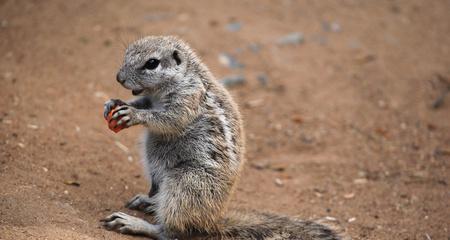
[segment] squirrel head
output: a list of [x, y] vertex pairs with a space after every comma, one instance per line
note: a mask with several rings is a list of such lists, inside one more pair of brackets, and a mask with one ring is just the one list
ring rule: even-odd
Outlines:
[[139, 95], [148, 91], [152, 91], [164, 88], [164, 86], [169, 86], [183, 80], [187, 70], [189, 59], [193, 53], [187, 44], [175, 37], [171, 36], [150, 36], [138, 40], [129, 45], [125, 53], [124, 61], [120, 69], [117, 74], [117, 81], [122, 84], [125, 88], [132, 90], [133, 95]]

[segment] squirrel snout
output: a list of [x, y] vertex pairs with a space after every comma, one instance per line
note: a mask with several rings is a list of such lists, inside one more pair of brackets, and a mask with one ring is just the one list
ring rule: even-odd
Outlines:
[[121, 78], [120, 73], [117, 73], [116, 78], [117, 81], [122, 84], [126, 81], [125, 80], [124, 78]]

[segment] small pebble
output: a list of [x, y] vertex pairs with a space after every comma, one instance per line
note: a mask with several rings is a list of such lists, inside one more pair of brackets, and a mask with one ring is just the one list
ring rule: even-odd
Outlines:
[[81, 130], [82, 129], [78, 126], [75, 126], [75, 128], [76, 132], [80, 132]]
[[299, 32], [294, 32], [279, 38], [277, 41], [277, 44], [282, 45], [296, 45], [300, 44], [304, 42], [304, 37], [303, 33]]
[[354, 198], [355, 194], [356, 193], [349, 193], [347, 194], [346, 195], [345, 193], [344, 198], [349, 199]]
[[402, 130], [406, 130], [407, 128], [407, 127], [406, 123], [402, 122], [400, 125], [400, 127]]
[[349, 223], [356, 221], [356, 219], [357, 218], [353, 217], [349, 219], [348, 220]]
[[353, 182], [355, 184], [366, 184], [368, 182], [367, 179], [363, 178], [358, 178], [360, 179], [354, 179]]
[[386, 106], [386, 102], [382, 100], [379, 100], [378, 102], [378, 106], [381, 108], [385, 108]]
[[367, 172], [365, 171], [358, 171], [358, 176], [361, 177], [366, 177], [367, 176]]
[[258, 170], [268, 169], [267, 168], [269, 167], [269, 163], [267, 162], [253, 162], [255, 163], [251, 163], [251, 166]]
[[79, 182], [71, 180], [67, 180], [67, 181], [62, 182], [67, 185], [76, 186], [74, 187], [79, 187], [81, 186]]
[[230, 24], [229, 22], [226, 26], [226, 29], [231, 32], [237, 32], [237, 31], [241, 30], [242, 27], [242, 23], [238, 22], [232, 22]]
[[257, 53], [261, 50], [262, 46], [260, 44], [256, 43], [250, 43], [248, 46], [248, 47], [253, 53]]
[[298, 124], [302, 124], [304, 121], [301, 115], [295, 114], [297, 115], [293, 115], [291, 118], [292, 121]]
[[335, 22], [330, 22], [332, 23], [325, 21], [323, 21], [322, 24], [322, 29], [327, 32], [331, 32], [329, 31], [335, 32], [339, 32], [341, 31], [341, 27], [339, 23]]
[[7, 80], [11, 79], [13, 77], [13, 73], [11, 72], [6, 72], [3, 74], [3, 78], [5, 78]]
[[26, 126], [31, 129], [35, 129], [35, 130], [39, 128], [37, 125], [29, 124]]
[[261, 73], [257, 75], [257, 79], [261, 86], [267, 86], [268, 81], [268, 77], [265, 73]]
[[219, 62], [225, 66], [226, 66], [232, 69], [243, 68], [244, 68], [244, 65], [238, 61], [235, 57], [229, 54], [225, 53], [220, 53], [218, 57]]
[[313, 136], [306, 135], [302, 133], [300, 137], [301, 141], [305, 144], [310, 144], [314, 143], [315, 140]]
[[244, 50], [244, 49], [240, 47], [236, 47], [238, 48], [235, 48], [234, 52], [237, 54], [239, 54], [243, 52]]
[[331, 31], [335, 32], [339, 32], [341, 31], [341, 27], [339, 23], [335, 22], [332, 22], [330, 25]]
[[106, 101], [106, 100], [110, 99], [107, 94], [101, 91], [95, 91], [94, 94], [95, 97], [98, 98], [99, 98]]
[[19, 142], [17, 145], [21, 148], [25, 148], [25, 144]]
[[271, 126], [274, 130], [280, 131], [282, 129], [282, 125], [280, 123], [276, 123]]
[[231, 75], [233, 76], [228, 76], [221, 79], [218, 81], [221, 83], [226, 87], [230, 87], [238, 85], [240, 85], [244, 84], [246, 80], [245, 79], [242, 75]]
[[276, 185], [280, 187], [284, 185], [283, 181], [281, 179], [277, 178], [276, 177], [274, 181]]
[[115, 145], [120, 149], [126, 153], [129, 153], [129, 148], [124, 145], [120, 142], [119, 141], [115, 141]]
[[48, 172], [49, 171], [46, 167], [42, 167], [42, 168], [44, 172]]
[[263, 105], [263, 99], [256, 99], [248, 101], [245, 103], [245, 107], [246, 106], [250, 108], [253, 108], [258, 107]]
[[68, 192], [70, 191], [66, 190], [65, 189], [64, 194], [68, 195], [70, 193]]

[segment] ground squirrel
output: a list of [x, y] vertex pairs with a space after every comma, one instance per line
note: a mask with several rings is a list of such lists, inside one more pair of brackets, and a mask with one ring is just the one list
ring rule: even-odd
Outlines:
[[268, 214], [249, 212], [226, 211], [228, 202], [244, 162], [244, 137], [242, 120], [238, 108], [224, 87], [217, 82], [208, 69], [186, 43], [175, 37], [169, 36], [153, 36], [143, 38], [131, 44], [126, 50], [124, 62], [117, 75], [117, 81], [139, 98], [128, 102], [112, 99], [105, 103], [104, 110], [106, 116], [112, 108], [117, 107], [113, 116], [121, 124], [128, 126], [140, 124], [146, 127], [143, 162], [151, 184], [150, 194], [140, 194], [131, 199], [126, 206], [131, 209], [142, 210], [155, 216], [155, 224], [120, 212], [114, 213], [102, 220], [104, 226], [108, 229], [128, 234], [138, 234], [157, 239], [281, 239], [335, 240], [344, 238], [335, 228], [330, 225], [314, 221], [308, 221]]

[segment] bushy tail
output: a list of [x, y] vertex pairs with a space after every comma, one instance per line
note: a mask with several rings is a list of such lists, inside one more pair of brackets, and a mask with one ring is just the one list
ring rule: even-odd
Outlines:
[[263, 213], [248, 212], [244, 213], [238, 212], [231, 212], [222, 221], [219, 227], [220, 231], [212, 239], [253, 239], [257, 240], [268, 239], [275, 240], [288, 239], [311, 240], [350, 240], [350, 238], [345, 236], [344, 232], [337, 222], [336, 220], [330, 218], [313, 221], [298, 220], [298, 219]]

